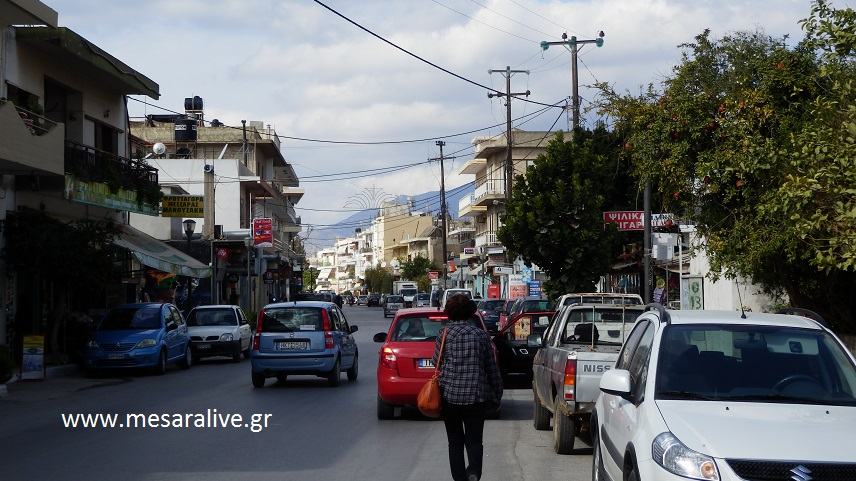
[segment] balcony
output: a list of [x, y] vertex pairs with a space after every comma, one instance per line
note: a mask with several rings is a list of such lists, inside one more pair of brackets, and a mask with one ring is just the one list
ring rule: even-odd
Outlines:
[[471, 194], [461, 198], [459, 201], [458, 212], [459, 217], [470, 216], [475, 216], [481, 213], [486, 212], [487, 208], [486, 206], [476, 205], [475, 200], [475, 194]]
[[487, 164], [487, 158], [474, 158], [467, 161], [458, 171], [458, 175], [477, 174], [485, 169]]
[[3, 140], [0, 144], [0, 169], [7, 171], [46, 172], [62, 176], [65, 172], [64, 155], [64, 126], [27, 110], [17, 107], [10, 101], [0, 100], [0, 132], [3, 132]]
[[497, 238], [496, 233], [485, 233], [475, 237], [475, 247], [478, 248], [486, 247], [490, 246], [499, 245]]
[[71, 141], [65, 141], [65, 166], [66, 182], [65, 195], [69, 200], [116, 209], [137, 212], [149, 215], [157, 215], [161, 193], [158, 181], [158, 170], [139, 160], [130, 159]]
[[504, 201], [505, 197], [505, 183], [501, 180], [489, 180], [484, 183], [476, 187], [474, 194], [474, 198], [473, 205], [486, 206], [496, 201]]

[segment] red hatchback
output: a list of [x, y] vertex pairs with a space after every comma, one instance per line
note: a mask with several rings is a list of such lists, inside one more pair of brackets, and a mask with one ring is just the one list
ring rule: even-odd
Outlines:
[[[431, 378], [434, 372], [433, 357], [436, 338], [442, 327], [442, 322], [447, 320], [445, 313], [434, 308], [410, 308], [398, 310], [387, 333], [379, 333], [374, 336], [374, 341], [382, 343], [377, 371], [378, 392], [377, 401], [377, 418], [382, 419], [390, 419], [394, 417], [394, 407], [399, 406], [415, 406], [417, 394], [427, 380]], [[472, 319], [478, 323], [479, 327], [486, 330], [483, 322], [479, 316]]]

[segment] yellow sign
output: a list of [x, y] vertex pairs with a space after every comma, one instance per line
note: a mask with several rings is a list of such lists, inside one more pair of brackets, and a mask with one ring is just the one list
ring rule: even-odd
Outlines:
[[199, 218], [204, 217], [204, 197], [195, 195], [166, 195], [162, 197], [162, 204], [161, 217], [182, 217]]

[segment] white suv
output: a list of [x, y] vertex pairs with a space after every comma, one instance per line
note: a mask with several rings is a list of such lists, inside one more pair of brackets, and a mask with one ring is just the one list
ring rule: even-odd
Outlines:
[[605, 373], [600, 382], [601, 392], [592, 415], [593, 479], [618, 481], [681, 480], [774, 480], [791, 481], [856, 480], [856, 361], [839, 340], [820, 322], [802, 316], [712, 311], [667, 311], [659, 305], [640, 316], [621, 352], [615, 368]]

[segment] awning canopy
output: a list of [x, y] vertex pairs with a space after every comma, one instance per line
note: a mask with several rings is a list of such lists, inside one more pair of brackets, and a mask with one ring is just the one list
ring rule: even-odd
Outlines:
[[122, 223], [119, 227], [120, 233], [118, 237], [114, 239], [114, 244], [127, 249], [131, 251], [140, 263], [164, 272], [197, 278], [211, 277], [211, 269], [195, 259], [165, 243], [160, 241], [137, 229]]
[[329, 279], [331, 274], [334, 270], [331, 268], [323, 268], [321, 270], [318, 278], [319, 280], [324, 279]]

